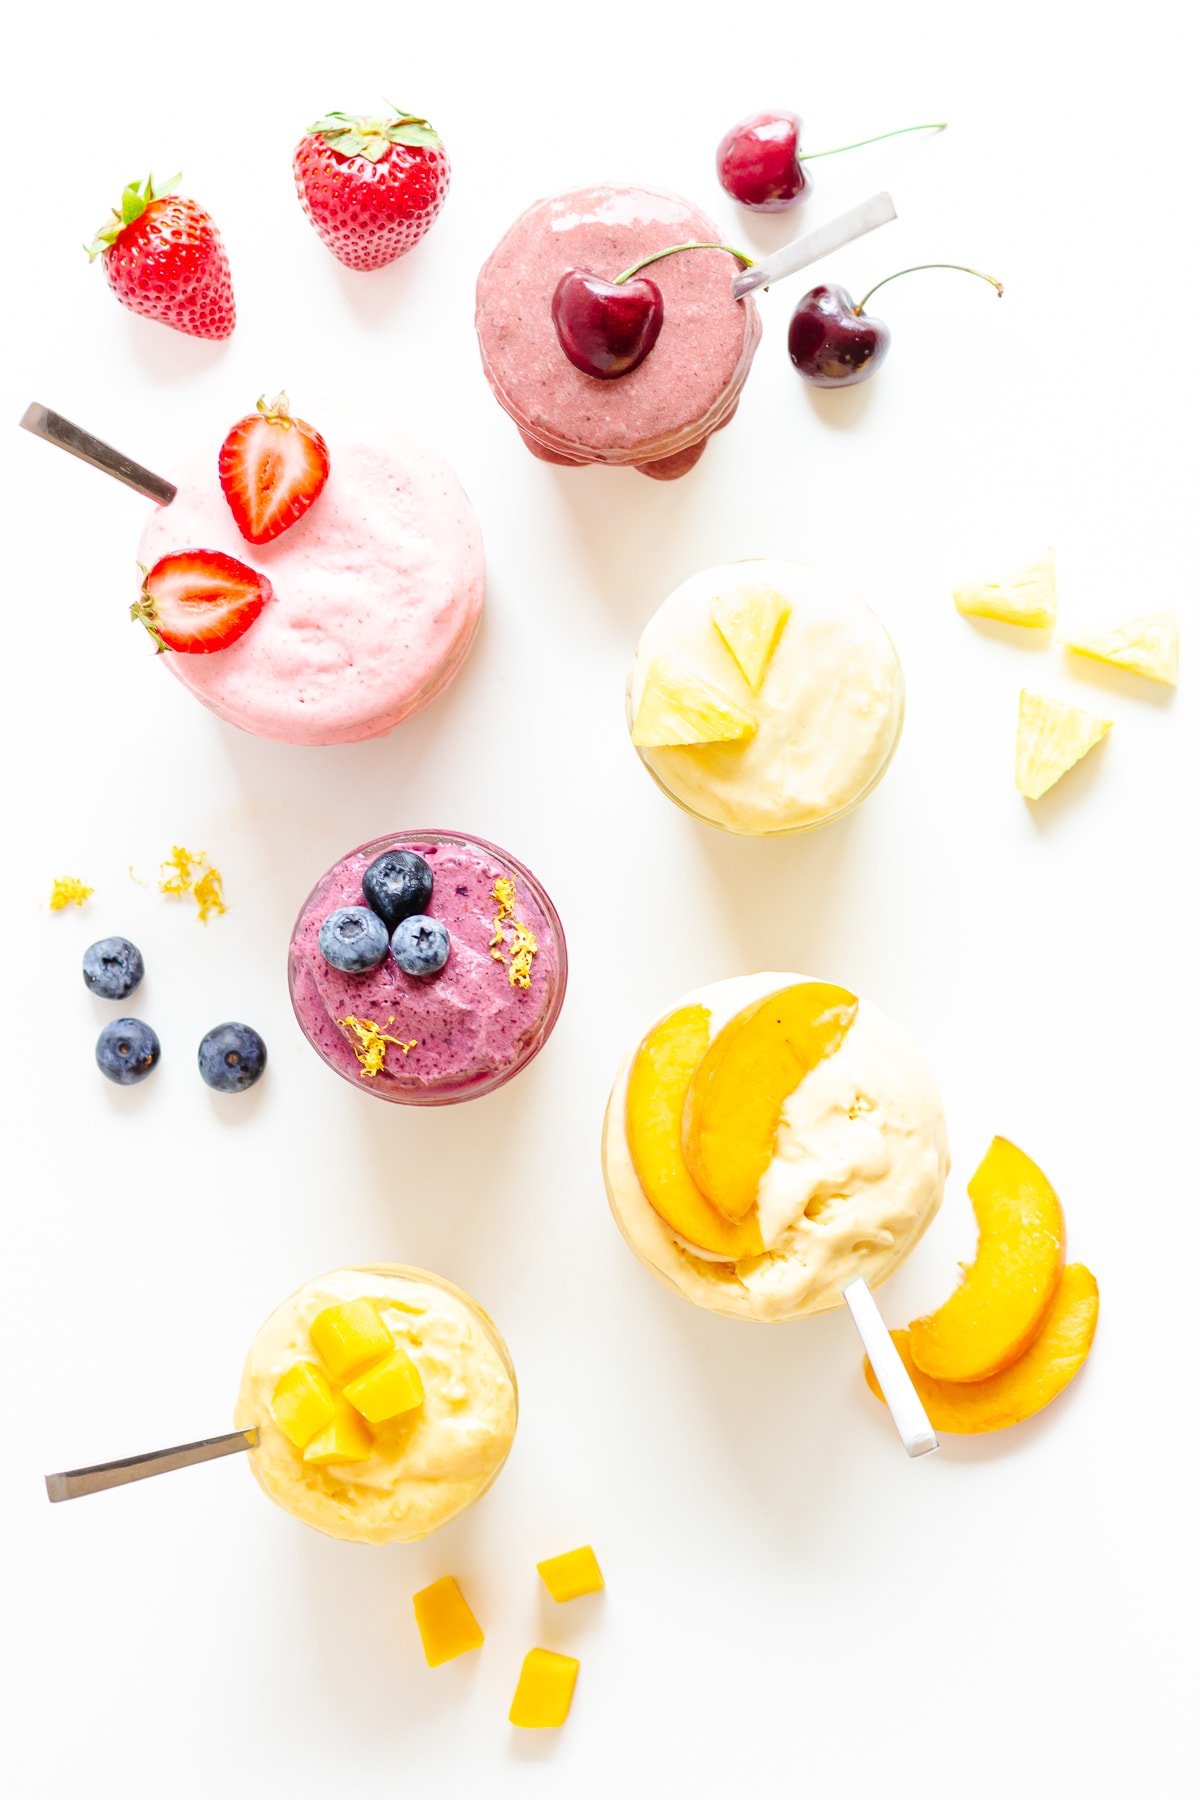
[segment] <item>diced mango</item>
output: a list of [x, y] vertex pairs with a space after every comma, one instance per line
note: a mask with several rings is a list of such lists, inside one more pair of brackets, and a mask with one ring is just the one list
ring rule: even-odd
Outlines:
[[283, 1433], [296, 1448], [303, 1450], [333, 1418], [336, 1408], [335, 1398], [323, 1371], [313, 1363], [298, 1362], [285, 1371], [277, 1383], [271, 1402], [272, 1414]]
[[695, 1005], [678, 1009], [657, 1024], [640, 1044], [630, 1071], [626, 1096], [626, 1134], [631, 1159], [646, 1198], [665, 1223], [689, 1243], [733, 1262], [764, 1251], [756, 1215], [734, 1223], [725, 1218], [697, 1187], [684, 1161], [681, 1140], [683, 1110], [689, 1084], [709, 1044], [709, 1009]]
[[584, 1546], [538, 1563], [537, 1568], [552, 1598], [558, 1603], [564, 1603], [585, 1595], [603, 1590], [605, 1583], [594, 1550], [589, 1546]]
[[335, 1411], [328, 1425], [308, 1444], [303, 1453], [304, 1461], [315, 1466], [324, 1466], [365, 1460], [371, 1453], [374, 1440], [370, 1428], [356, 1411], [339, 1397], [335, 1402]]
[[714, 1207], [729, 1220], [742, 1220], [755, 1205], [759, 1184], [771, 1160], [784, 1102], [818, 1063], [838, 1050], [858, 1011], [858, 999], [845, 989], [820, 982], [805, 982], [781, 989], [743, 1009], [721, 1029], [702, 1058], [688, 1087], [682, 1122], [682, 1155], [693, 1180]]
[[1079, 633], [1061, 640], [1068, 651], [1110, 664], [1167, 686], [1176, 686], [1178, 681], [1179, 629], [1176, 617], [1170, 613], [1165, 612], [1136, 618], [1097, 633]]
[[964, 584], [953, 589], [954, 603], [960, 614], [987, 618], [1010, 624], [1032, 628], [1053, 627], [1057, 614], [1056, 576], [1053, 552], [1048, 549], [1043, 558], [1021, 570], [995, 581]]
[[766, 671], [791, 612], [791, 606], [780, 594], [769, 588], [753, 588], [720, 596], [713, 604], [712, 615], [714, 626], [740, 669], [752, 693], [760, 691]]
[[1114, 722], [1067, 703], [1022, 690], [1020, 698], [1015, 777], [1018, 791], [1031, 801], [1042, 797], [1106, 735]]
[[755, 719], [693, 667], [677, 659], [664, 656], [655, 660], [647, 673], [632, 730], [632, 741], [638, 747], [690, 746], [747, 739], [758, 729]]
[[578, 1659], [535, 1647], [525, 1657], [509, 1716], [510, 1723], [521, 1728], [551, 1728], [561, 1726], [569, 1714], [579, 1666]]
[[430, 1667], [436, 1667], [470, 1650], [480, 1648], [484, 1642], [484, 1634], [454, 1578], [446, 1576], [413, 1595], [413, 1607], [427, 1663]]
[[423, 1382], [417, 1366], [403, 1349], [397, 1347], [391, 1354], [348, 1383], [344, 1390], [345, 1399], [372, 1424], [380, 1424], [422, 1405], [424, 1398]]
[[335, 1381], [343, 1381], [371, 1363], [390, 1353], [393, 1348], [393, 1337], [372, 1302], [365, 1299], [357, 1299], [327, 1308], [315, 1317], [310, 1327], [310, 1335], [314, 1346]]

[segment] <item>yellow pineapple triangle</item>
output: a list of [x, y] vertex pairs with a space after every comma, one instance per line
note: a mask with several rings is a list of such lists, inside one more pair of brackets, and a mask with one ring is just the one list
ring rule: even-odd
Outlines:
[[743, 675], [752, 693], [757, 694], [761, 688], [766, 671], [791, 612], [791, 606], [780, 594], [769, 588], [753, 588], [722, 595], [713, 602], [712, 617], [715, 627]]
[[960, 614], [987, 618], [1029, 628], [1052, 628], [1057, 615], [1056, 573], [1053, 551], [1048, 549], [1042, 558], [1024, 568], [992, 581], [963, 584], [953, 589], [954, 603]]
[[1110, 730], [1112, 723], [1071, 704], [1021, 690], [1016, 757], [1016, 786], [1025, 797], [1032, 800], [1040, 798], [1091, 750]]
[[757, 728], [755, 719], [693, 667], [677, 659], [662, 655], [654, 660], [647, 674], [631, 733], [635, 746], [652, 748], [736, 741], [750, 738]]
[[1176, 686], [1178, 681], [1179, 637], [1178, 621], [1173, 613], [1164, 612], [1137, 617], [1097, 633], [1077, 633], [1061, 640], [1068, 651], [1110, 664], [1167, 686]]

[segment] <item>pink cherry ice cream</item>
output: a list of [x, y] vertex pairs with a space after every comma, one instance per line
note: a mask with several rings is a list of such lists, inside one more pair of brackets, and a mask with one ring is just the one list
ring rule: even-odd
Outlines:
[[153, 512], [142, 534], [138, 560], [148, 568], [171, 551], [218, 549], [267, 575], [274, 597], [238, 642], [211, 654], [168, 654], [161, 660], [216, 715], [257, 735], [296, 744], [339, 744], [382, 735], [434, 698], [449, 682], [465, 658], [479, 621], [484, 594], [484, 554], [478, 523], [453, 470], [423, 442], [398, 440], [391, 431], [338, 430], [336, 420], [318, 422], [331, 452], [329, 479], [307, 514], [273, 541], [257, 546], [243, 540], [217, 480], [221, 429], [185, 468], [176, 498]]
[[[492, 1091], [524, 1067], [541, 1048], [558, 1018], [566, 983], [566, 947], [559, 918], [545, 890], [521, 863], [484, 840], [446, 832], [415, 832], [377, 839], [344, 856], [316, 885], [300, 912], [289, 949], [289, 982], [296, 1018], [309, 1041], [329, 1066], [366, 1093], [408, 1104], [445, 1104]], [[390, 948], [377, 967], [350, 974], [328, 962], [321, 944], [321, 927], [338, 909], [368, 907], [362, 877], [384, 851], [415, 851], [432, 873], [432, 891], [423, 911], [449, 931], [450, 953], [440, 971], [429, 975], [406, 974]]]
[[652, 252], [685, 242], [715, 242], [720, 234], [711, 220], [680, 197], [654, 189], [600, 186], [540, 200], [520, 216], [488, 259], [478, 278], [476, 324], [486, 378], [533, 454], [554, 463], [631, 465], [656, 478], [671, 479], [693, 467], [712, 432], [732, 418], [762, 331], [753, 300], [732, 297], [735, 258], [720, 250], [690, 250], [655, 262], [644, 272], [661, 290], [665, 314], [658, 339], [642, 363], [618, 379], [602, 380], [576, 367], [563, 351], [552, 317], [553, 294], [564, 272], [573, 266], [611, 281]]

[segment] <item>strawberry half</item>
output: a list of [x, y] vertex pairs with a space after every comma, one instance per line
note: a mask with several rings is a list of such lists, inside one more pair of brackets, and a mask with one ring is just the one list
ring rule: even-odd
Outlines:
[[196, 202], [172, 192], [180, 177], [156, 188], [152, 175], [125, 188], [120, 205], [86, 251], [92, 260], [100, 256], [106, 279], [119, 300], [129, 309], [190, 335], [208, 339], [225, 339], [234, 329], [236, 313], [228, 259], [221, 237], [211, 217]]
[[260, 397], [257, 413], [241, 419], [226, 436], [219, 454], [219, 480], [242, 537], [254, 544], [266, 544], [296, 523], [313, 504], [325, 485], [331, 464], [328, 449], [321, 435], [307, 422], [289, 415], [287, 394], [282, 393], [269, 403]]
[[131, 617], [146, 627], [160, 652], [165, 649], [190, 654], [219, 652], [239, 639], [253, 624], [274, 591], [266, 577], [224, 553], [201, 549], [191, 549], [165, 555], [145, 575], [141, 597], [131, 608]]
[[369, 270], [384, 266], [412, 248], [425, 234], [441, 209], [449, 186], [450, 164], [439, 136], [427, 120], [394, 108], [392, 118], [376, 119], [332, 112], [311, 126], [294, 151], [293, 170], [299, 199], [312, 224], [333, 254], [350, 268]]

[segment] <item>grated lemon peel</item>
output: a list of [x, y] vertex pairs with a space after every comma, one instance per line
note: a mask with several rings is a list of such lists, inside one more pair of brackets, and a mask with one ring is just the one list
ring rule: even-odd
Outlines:
[[[514, 882], [508, 877], [497, 877], [493, 886], [493, 896], [497, 904], [493, 933], [487, 945], [492, 958], [503, 965], [507, 964], [509, 985], [525, 989], [530, 989], [533, 960], [539, 949], [537, 939], [525, 922], [518, 918], [515, 911], [516, 895]], [[511, 930], [511, 942], [505, 938], [505, 925]]]
[[183, 898], [189, 895], [197, 902], [199, 921], [206, 924], [211, 914], [225, 914], [227, 909], [224, 899], [223, 878], [220, 872], [210, 861], [206, 852], [192, 852], [182, 845], [172, 845], [171, 855], [160, 865], [159, 888], [161, 893], [172, 898]]
[[71, 905], [81, 908], [93, 894], [95, 890], [76, 877], [60, 877], [53, 880], [49, 901], [49, 908], [53, 911], [61, 911]]
[[[360, 1079], [374, 1079], [383, 1068], [388, 1044], [398, 1047], [406, 1057], [417, 1046], [417, 1040], [404, 1041], [390, 1034], [375, 1021], [347, 1015], [336, 1022], [358, 1041], [351, 1047], [363, 1070]], [[396, 1021], [392, 1015], [384, 1023], [389, 1026]]]

